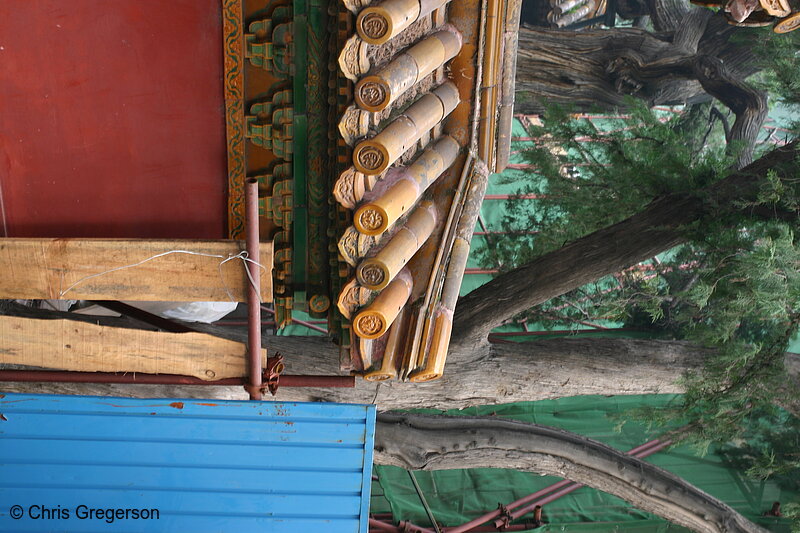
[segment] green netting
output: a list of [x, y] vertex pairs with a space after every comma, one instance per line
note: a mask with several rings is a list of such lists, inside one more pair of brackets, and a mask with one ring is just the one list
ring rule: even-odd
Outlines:
[[[491, 415], [558, 427], [593, 438], [618, 449], [627, 451], [658, 436], [643, 424], [622, 420], [624, 413], [633, 407], [661, 407], [676, 399], [675, 395], [642, 395], [638, 396], [583, 396], [544, 401], [472, 408], [446, 414]], [[438, 521], [449, 526], [461, 524], [497, 507], [497, 503], [508, 503], [557, 482], [559, 478], [503, 469], [472, 469], [416, 473], [416, 477]], [[741, 513], [773, 531], [790, 531], [785, 521], [759, 516], [776, 501], [786, 502], [798, 501], [800, 494], [784, 491], [771, 482], [748, 480], [740, 473], [726, 467], [713, 451], [702, 458], [691, 448], [683, 446], [653, 454], [647, 460], [681, 477], [727, 503]], [[659, 518], [634, 508], [618, 498], [585, 487], [544, 506], [544, 515], [548, 525], [535, 531], [618, 531], [643, 532], [686, 531]], [[392, 512], [396, 520], [408, 520], [419, 525], [430, 525], [406, 471], [394, 467], [376, 466], [375, 471], [380, 480], [372, 500], [371, 513]]]

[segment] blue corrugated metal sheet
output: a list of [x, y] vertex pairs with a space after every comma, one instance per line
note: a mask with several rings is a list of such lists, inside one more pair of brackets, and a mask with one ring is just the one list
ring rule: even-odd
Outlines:
[[[366, 532], [375, 421], [374, 406], [336, 404], [133, 399], [6, 394], [0, 401], [0, 531], [116, 532], [249, 532]], [[121, 509], [109, 518], [105, 510]], [[135, 518], [133, 510], [152, 510], [141, 512]]]

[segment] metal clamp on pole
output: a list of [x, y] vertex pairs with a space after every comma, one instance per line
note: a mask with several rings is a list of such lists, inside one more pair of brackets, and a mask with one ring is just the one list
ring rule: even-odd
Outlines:
[[276, 356], [267, 358], [267, 367], [264, 375], [263, 384], [261, 388], [261, 392], [269, 391], [270, 394], [274, 396], [276, 394], [279, 387], [280, 375], [285, 368], [282, 355], [276, 353]]

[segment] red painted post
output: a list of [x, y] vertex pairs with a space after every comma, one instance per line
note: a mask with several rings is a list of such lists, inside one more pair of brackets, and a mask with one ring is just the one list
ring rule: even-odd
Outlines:
[[245, 267], [249, 273], [247, 297], [248, 309], [248, 352], [249, 382], [245, 387], [249, 394], [251, 400], [262, 400], [262, 395], [261, 324], [260, 267], [257, 263], [260, 259], [258, 188], [258, 181], [254, 179], [247, 179], [245, 189], [246, 247], [249, 260], [245, 262]]

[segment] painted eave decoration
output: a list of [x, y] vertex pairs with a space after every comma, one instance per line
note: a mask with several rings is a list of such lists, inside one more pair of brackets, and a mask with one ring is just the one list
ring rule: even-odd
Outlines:
[[422, 382], [442, 377], [452, 326], [452, 319], [469, 251], [470, 241], [490, 173], [502, 171], [508, 160], [519, 9], [519, 1], [482, 0], [386, 0], [382, 2], [343, 0], [356, 22], [338, 57], [339, 73], [352, 84], [353, 96], [338, 122], [338, 132], [350, 155], [334, 184], [333, 194], [339, 206], [347, 211], [353, 222], [339, 235], [338, 250], [347, 265], [348, 278], [337, 298], [338, 311], [351, 322], [350, 365], [368, 380], [401, 379]]
[[521, 0], [273, 0], [254, 9], [249, 1], [226, 0], [226, 95], [228, 122], [231, 238], [242, 237], [241, 190], [245, 177], [259, 179], [261, 238], [274, 240], [273, 299], [278, 327], [288, 326], [297, 310], [328, 321], [328, 331], [340, 347], [340, 367], [371, 380], [398, 379], [425, 381], [442, 377], [455, 307], [469, 251], [469, 243], [490, 174], [504, 169], [509, 157], [514, 91], [513, 85]]

